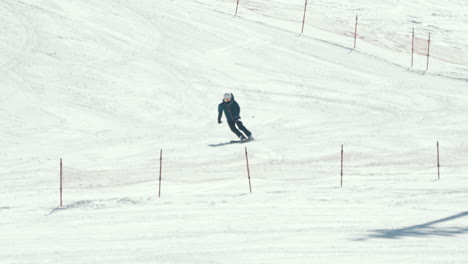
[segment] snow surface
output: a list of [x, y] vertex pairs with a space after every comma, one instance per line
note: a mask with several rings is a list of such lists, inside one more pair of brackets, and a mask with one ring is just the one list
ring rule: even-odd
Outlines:
[[[241, 1], [239, 16], [233, 18], [236, 1], [171, 1], [167, 0], [111, 1], [5, 0], [0, 2], [0, 79], [0, 179], [0, 263], [376, 263], [468, 263], [468, 145], [467, 18], [465, 1], [347, 1], [313, 1], [309, 6], [305, 34], [299, 37], [303, 0]], [[425, 72], [425, 58], [417, 55], [415, 69], [408, 68], [410, 56], [394, 34], [404, 29], [406, 38], [415, 23], [424, 34], [431, 30], [448, 57], [459, 59], [455, 63], [434, 59], [430, 71]], [[241, 118], [257, 139], [252, 143], [209, 147], [235, 138], [225, 123], [217, 125], [217, 106], [225, 92], [233, 92], [242, 109]], [[357, 51], [350, 49], [353, 41], [342, 23], [349, 18], [352, 29], [355, 14], [360, 13], [364, 30], [376, 32], [372, 42], [360, 35]], [[59, 158], [64, 162], [64, 205], [59, 207]], [[160, 148], [164, 154], [162, 197], [157, 199]], [[249, 193], [243, 147], [248, 147], [253, 193]], [[344, 144], [344, 187], [340, 188], [340, 145]], [[441, 180], [437, 180], [436, 141], [440, 142]]]

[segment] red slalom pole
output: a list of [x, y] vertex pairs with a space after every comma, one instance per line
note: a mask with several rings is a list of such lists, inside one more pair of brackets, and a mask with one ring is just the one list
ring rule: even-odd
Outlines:
[[305, 20], [306, 16], [307, 4], [307, 0], [305, 0], [305, 4], [303, 17], [302, 26], [301, 34], [303, 34], [304, 30]]
[[429, 33], [428, 40], [428, 45], [427, 60], [427, 64], [426, 71], [428, 71], [429, 65], [430, 49], [431, 37], [431, 33]]
[[62, 198], [63, 182], [63, 171], [62, 158], [60, 158], [60, 207], [62, 207]]
[[161, 197], [161, 190], [162, 174], [162, 148], [160, 151], [160, 163], [159, 178], [159, 196], [157, 197]]
[[354, 49], [356, 49], [357, 32], [358, 20], [358, 15], [356, 15], [355, 29], [354, 44]]
[[249, 166], [248, 156], [247, 147], [245, 147], [245, 152], [247, 167], [247, 171], [248, 175], [249, 185], [250, 193], [252, 193], [251, 180]]
[[343, 145], [341, 145], [341, 187], [343, 187], [343, 160], [344, 154]]
[[411, 62], [411, 67], [413, 67], [414, 61], [414, 52], [415, 36], [415, 30], [413, 27], [412, 38], [412, 47]]
[[440, 163], [439, 148], [439, 143], [437, 140], [437, 159], [438, 175], [438, 180], [440, 180]]
[[235, 15], [233, 16], [237, 16], [239, 3], [239, 0], [237, 0], [236, 8]]

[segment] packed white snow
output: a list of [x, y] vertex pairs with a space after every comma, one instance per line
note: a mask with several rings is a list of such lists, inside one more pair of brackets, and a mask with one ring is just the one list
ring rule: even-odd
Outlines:
[[[166, 0], [112, 1], [4, 0], [0, 2], [0, 208], [0, 263], [412, 263], [468, 263], [468, 58], [468, 20], [465, 1], [329, 1], [309, 1], [304, 34], [300, 35], [304, 0], [241, 0], [238, 15], [234, 17], [236, 0]], [[226, 92], [232, 92], [240, 105], [242, 120], [257, 140], [247, 144], [220, 145], [236, 138], [225, 123], [217, 125], [217, 106]], [[411, 34], [413, 26], [422, 44], [430, 31], [434, 56], [427, 72], [425, 54], [417, 54], [411, 69]], [[63, 206], [59, 206], [59, 160], [63, 157]], [[158, 199], [160, 150], [163, 149], [162, 192]], [[359, 15], [357, 50], [353, 50], [355, 15]], [[245, 154], [247, 148], [253, 193], [249, 192]], [[341, 145], [344, 149], [343, 188], [340, 175]], [[437, 164], [437, 141], [440, 145], [440, 181]]]

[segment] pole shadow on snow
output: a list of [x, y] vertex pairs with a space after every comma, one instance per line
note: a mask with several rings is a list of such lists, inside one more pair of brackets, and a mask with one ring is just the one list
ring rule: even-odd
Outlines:
[[452, 236], [464, 234], [468, 233], [468, 223], [466, 226], [438, 227], [433, 226], [433, 225], [450, 221], [468, 216], [468, 211], [466, 211], [461, 213], [448, 217], [436, 220], [422, 224], [418, 225], [411, 226], [398, 229], [386, 229], [372, 230], [373, 234], [370, 235], [366, 238], [357, 239], [357, 241], [363, 241], [369, 239], [375, 238], [388, 239], [398, 239], [406, 237], [414, 237], [437, 236]]

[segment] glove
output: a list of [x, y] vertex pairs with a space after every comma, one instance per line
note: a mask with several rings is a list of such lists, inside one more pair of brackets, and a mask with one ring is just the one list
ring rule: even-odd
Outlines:
[[220, 120], [218, 120], [218, 124], [221, 124], [223, 122]]

